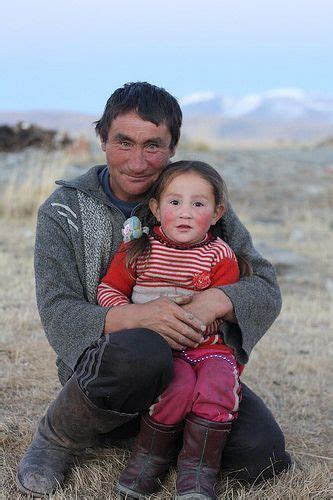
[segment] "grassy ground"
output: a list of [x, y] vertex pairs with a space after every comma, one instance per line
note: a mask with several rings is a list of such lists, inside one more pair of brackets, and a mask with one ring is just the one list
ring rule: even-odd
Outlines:
[[[289, 168], [289, 175], [282, 171], [287, 161], [291, 161], [287, 154], [284, 164], [277, 158], [274, 174], [268, 175], [264, 167], [273, 157], [252, 154], [253, 167], [241, 187], [236, 183], [247, 156], [210, 156], [209, 161], [222, 167], [229, 185], [232, 202], [258, 244], [265, 242], [267, 250], [278, 248], [296, 257], [294, 263], [278, 267], [281, 272], [279, 277], [284, 299], [282, 313], [269, 332], [254, 351], [243, 378], [268, 404], [284, 431], [288, 450], [292, 456], [294, 463], [292, 470], [271, 481], [252, 487], [245, 487], [222, 476], [218, 490], [221, 498], [234, 499], [327, 499], [333, 497], [330, 481], [331, 454], [329, 408], [330, 345], [332, 284], [329, 277], [331, 249], [333, 245], [330, 221], [330, 199], [329, 182], [333, 168], [333, 154], [331, 165], [326, 160], [314, 170], [314, 166], [304, 164], [304, 168]], [[51, 188], [50, 178], [59, 177], [54, 169], [45, 171], [42, 160], [36, 167], [39, 174], [32, 170], [27, 174], [9, 183], [2, 195], [0, 205], [0, 294], [1, 314], [0, 321], [2, 342], [0, 351], [1, 369], [2, 434], [3, 458], [1, 499], [21, 498], [15, 486], [14, 479], [19, 458], [30, 443], [37, 421], [60, 388], [54, 364], [55, 357], [44, 336], [35, 306], [33, 270], [32, 263], [34, 239], [35, 207]], [[69, 477], [65, 487], [50, 498], [59, 499], [116, 499], [115, 482], [128, 457], [128, 451], [116, 449], [96, 449], [87, 451]], [[156, 498], [172, 498], [176, 474], [172, 471], [162, 491]], [[57, 158], [56, 167], [66, 168], [68, 161]], [[43, 180], [36, 188], [36, 175]], [[281, 163], [281, 170], [276, 170]]]

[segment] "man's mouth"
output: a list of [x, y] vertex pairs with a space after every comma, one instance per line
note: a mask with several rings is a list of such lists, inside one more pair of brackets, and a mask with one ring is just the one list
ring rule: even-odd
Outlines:
[[127, 178], [128, 176], [131, 180], [138, 181], [145, 180], [151, 176], [146, 175], [144, 176], [137, 176], [129, 174], [127, 174]]
[[136, 183], [142, 183], [149, 182], [153, 183], [153, 182], [155, 179], [154, 174], [137, 175], [127, 174], [126, 175], [126, 176], [129, 182]]

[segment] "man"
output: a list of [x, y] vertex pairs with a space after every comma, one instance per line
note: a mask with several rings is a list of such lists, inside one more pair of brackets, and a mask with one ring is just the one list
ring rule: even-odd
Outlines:
[[[32, 443], [20, 462], [16, 483], [22, 492], [34, 495], [52, 493], [64, 480], [64, 476], [81, 450], [94, 444], [99, 436], [127, 437], [136, 433], [139, 416], [153, 404], [172, 378], [172, 349], [192, 347], [201, 340], [204, 327], [217, 318], [225, 319], [224, 340], [234, 349], [239, 362], [246, 363], [253, 347], [274, 321], [281, 308], [280, 295], [272, 266], [255, 251], [249, 235], [229, 205], [221, 224], [221, 234], [236, 252], [241, 248], [253, 266], [253, 275], [235, 284], [203, 291], [190, 298], [180, 298], [172, 301], [164, 297], [146, 304], [132, 304], [118, 308], [103, 308], [96, 305], [96, 288], [122, 239], [121, 227], [174, 154], [179, 139], [182, 115], [177, 101], [163, 89], [139, 82], [124, 85], [112, 94], [96, 127], [108, 165], [94, 167], [85, 174], [71, 181], [59, 181], [60, 186], [40, 208], [38, 216], [35, 256], [37, 303], [47, 337], [58, 356], [57, 363], [62, 389], [41, 420]], [[287, 468], [291, 460], [285, 450], [283, 436], [273, 417], [262, 401], [244, 385], [238, 420], [234, 425], [224, 453], [222, 468], [227, 471], [238, 471], [238, 478], [253, 481], [258, 478], [269, 477]]]

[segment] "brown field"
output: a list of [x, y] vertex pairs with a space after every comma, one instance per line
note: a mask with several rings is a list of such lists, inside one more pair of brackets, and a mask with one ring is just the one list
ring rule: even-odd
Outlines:
[[[256, 348], [242, 378], [262, 397], [273, 412], [285, 434], [287, 447], [293, 459], [293, 468], [275, 479], [252, 487], [244, 486], [221, 475], [219, 486], [220, 499], [328, 499], [333, 497], [330, 481], [330, 469], [332, 462], [329, 410], [329, 389], [332, 384], [331, 372], [332, 318], [331, 306], [333, 290], [332, 265], [332, 198], [333, 150], [247, 151], [227, 151], [221, 152], [179, 152], [179, 157], [200, 157], [221, 168], [229, 187], [231, 201], [240, 217], [250, 230], [257, 245], [276, 264], [284, 301], [282, 313], [269, 332]], [[0, 178], [2, 189], [0, 201], [1, 357], [2, 446], [3, 450], [2, 487], [1, 499], [23, 498], [16, 489], [14, 481], [18, 460], [30, 442], [38, 420], [60, 388], [54, 362], [55, 356], [44, 337], [35, 304], [33, 268], [34, 231], [36, 207], [52, 189], [53, 179], [72, 174], [84, 164], [90, 165], [95, 159], [88, 158], [75, 169], [74, 159], [61, 153], [47, 154], [30, 152], [22, 155], [0, 157]], [[128, 451], [110, 448], [87, 450], [82, 456], [79, 466], [72, 471], [64, 488], [49, 498], [58, 499], [114, 499], [117, 478], [128, 457]], [[172, 471], [160, 494], [151, 498], [172, 499], [176, 473]]]

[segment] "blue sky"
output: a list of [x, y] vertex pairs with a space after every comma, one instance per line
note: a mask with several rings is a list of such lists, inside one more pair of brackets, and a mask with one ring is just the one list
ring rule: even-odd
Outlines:
[[164, 87], [179, 98], [198, 91], [214, 91], [218, 93], [236, 95], [284, 87], [298, 87], [310, 92], [333, 93], [333, 2], [329, 0], [183, 0], [163, 2], [156, 0], [56, 0], [49, 2], [43, 0], [9, 0], [2, 5], [0, 25], [0, 110], [58, 109], [97, 113], [101, 112], [106, 100], [113, 90], [127, 81], [145, 80]]

